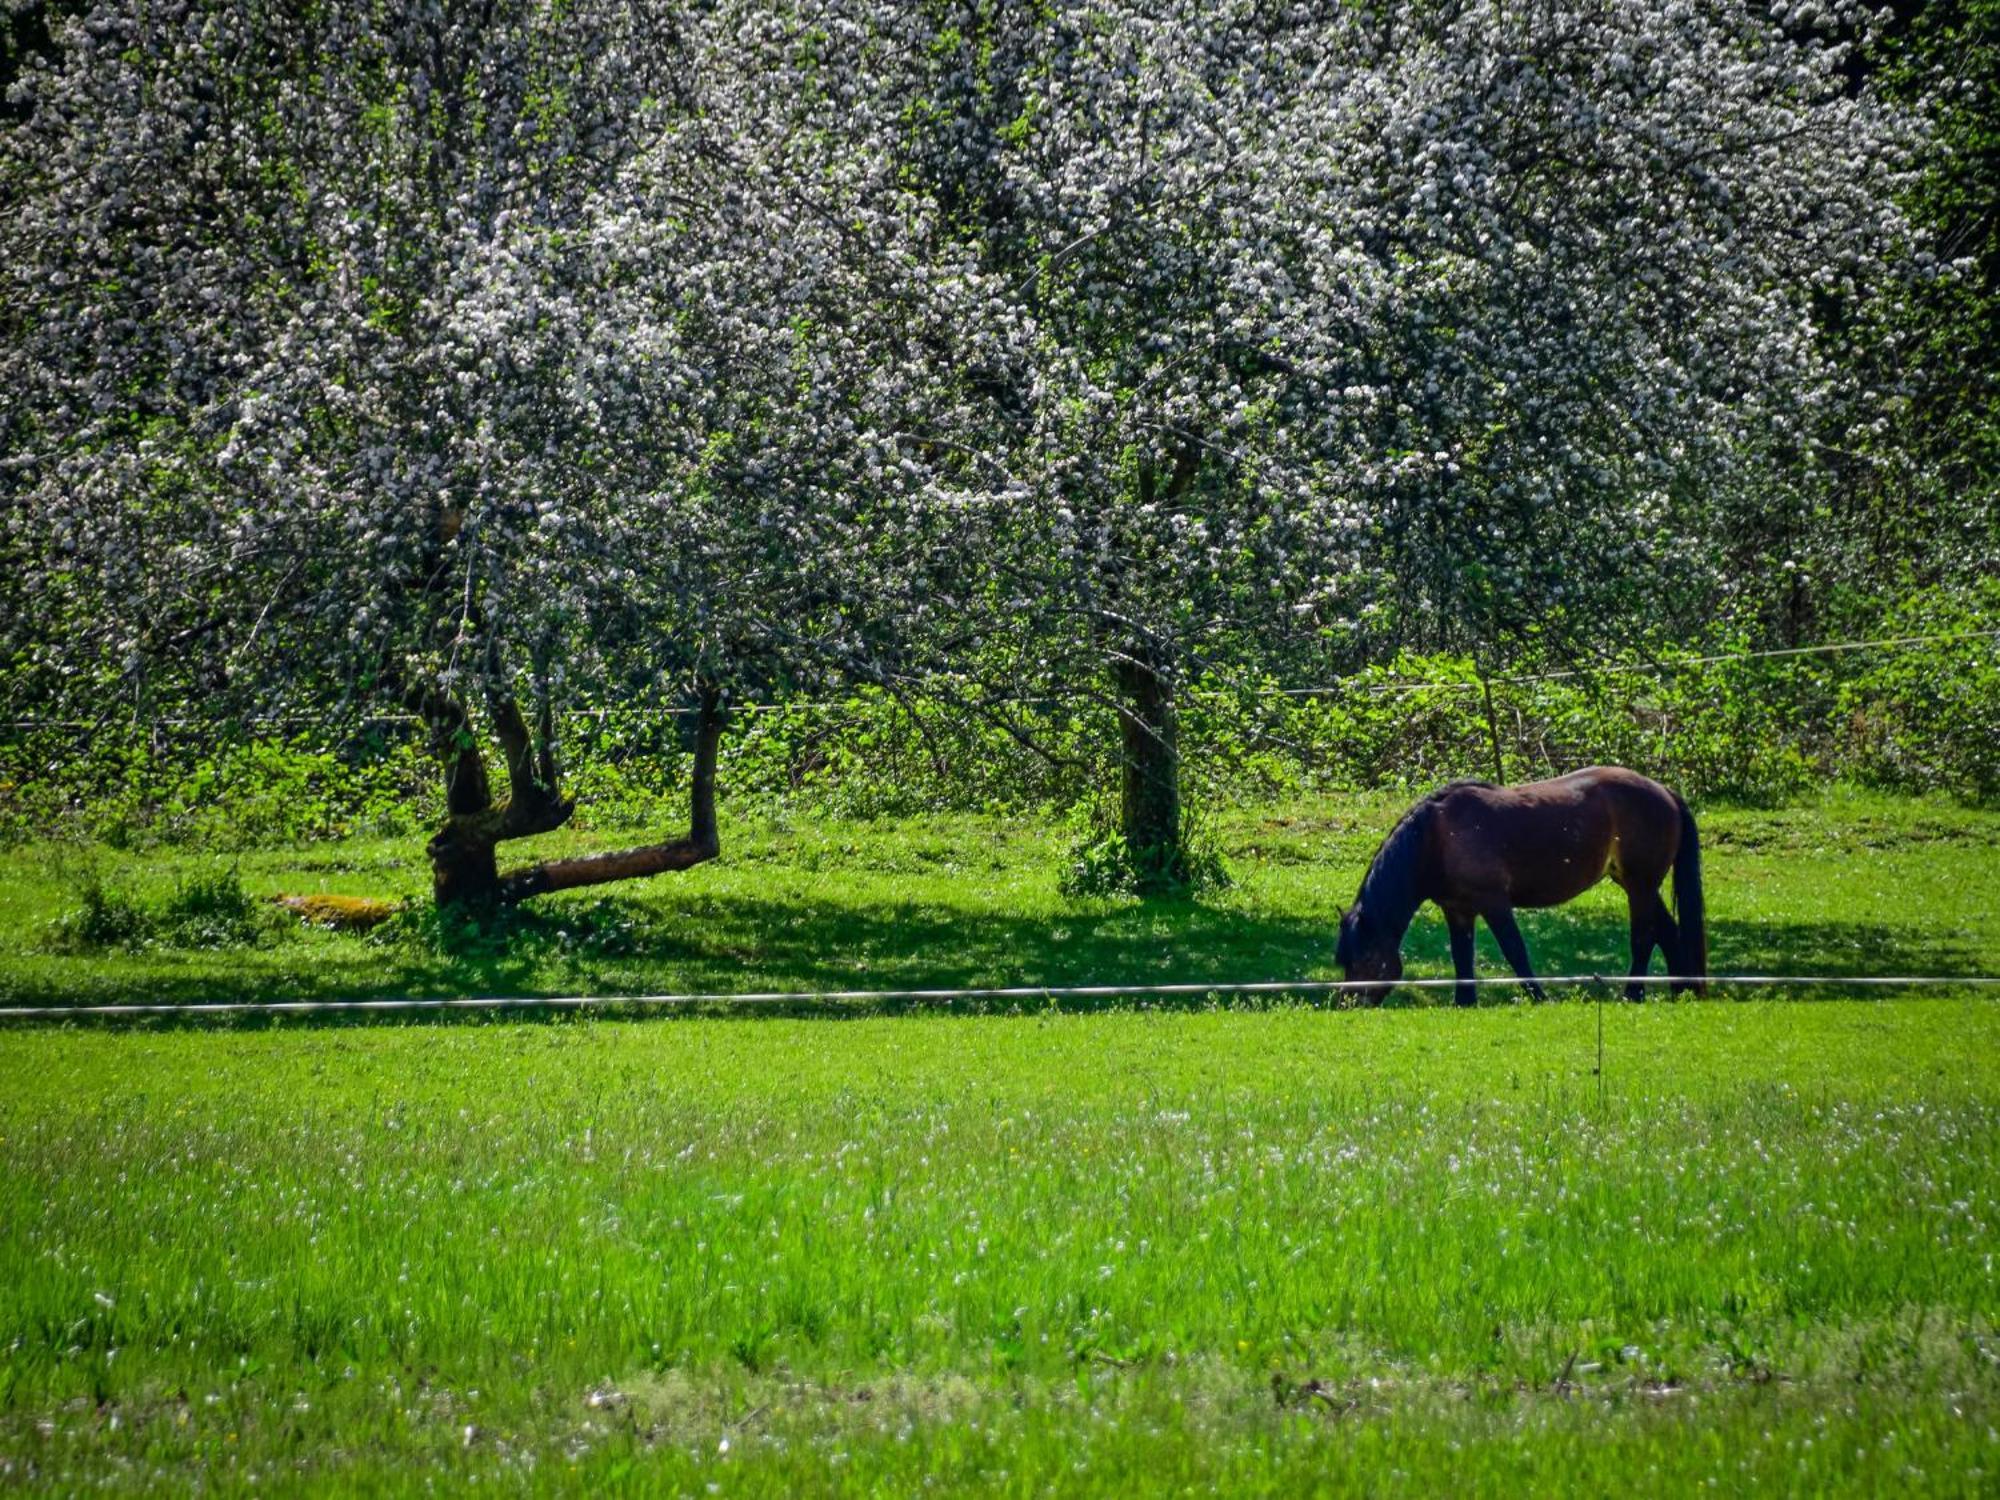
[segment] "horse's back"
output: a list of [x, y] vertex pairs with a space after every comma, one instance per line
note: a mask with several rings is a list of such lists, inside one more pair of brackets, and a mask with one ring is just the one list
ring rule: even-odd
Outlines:
[[1592, 766], [1544, 780], [1503, 787], [1484, 782], [1455, 784], [1482, 788], [1496, 804], [1507, 804], [1554, 813], [1599, 804], [1610, 810], [1622, 822], [1657, 822], [1661, 826], [1678, 823], [1679, 799], [1669, 788], [1641, 774], [1621, 766]]
[[1622, 767], [1598, 766], [1535, 782], [1506, 787], [1484, 782], [1456, 782], [1434, 794], [1443, 904], [1473, 908], [1502, 898], [1512, 906], [1547, 906], [1569, 901], [1610, 873], [1655, 883], [1672, 861], [1679, 830], [1679, 800], [1659, 783]]
[[1506, 785], [1480, 780], [1453, 781], [1432, 794], [1430, 801], [1448, 815], [1478, 815], [1508, 819], [1525, 815], [1534, 820], [1589, 819], [1600, 809], [1642, 808], [1655, 805], [1670, 809], [1675, 806], [1673, 794], [1657, 783], [1621, 766], [1594, 766], [1539, 781]]
[[1670, 845], [1678, 839], [1681, 803], [1677, 795], [1661, 783], [1627, 768], [1616, 766], [1594, 766], [1556, 780], [1575, 779], [1591, 795], [1602, 797], [1612, 807], [1623, 837], [1663, 841]]

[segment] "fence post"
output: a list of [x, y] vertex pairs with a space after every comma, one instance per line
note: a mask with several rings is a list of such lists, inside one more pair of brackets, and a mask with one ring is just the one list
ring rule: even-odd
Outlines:
[[1505, 784], [1504, 766], [1497, 724], [1497, 719], [1490, 680], [1475, 660], [1474, 667], [1481, 687], [1493, 764], [1494, 781], [1499, 784]]

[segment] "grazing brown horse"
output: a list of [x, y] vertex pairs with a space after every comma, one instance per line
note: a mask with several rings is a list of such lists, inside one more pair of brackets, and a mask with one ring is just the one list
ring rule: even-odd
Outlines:
[[[1630, 915], [1632, 976], [1645, 975], [1654, 946], [1660, 948], [1670, 974], [1688, 978], [1672, 988], [1699, 990], [1708, 962], [1698, 839], [1695, 821], [1684, 801], [1668, 788], [1623, 767], [1593, 767], [1548, 780], [1508, 788], [1481, 781], [1456, 781], [1427, 796], [1407, 813], [1380, 847], [1362, 883], [1356, 904], [1342, 915], [1336, 957], [1348, 980], [1380, 981], [1380, 988], [1362, 992], [1376, 1001], [1402, 973], [1400, 944], [1419, 905], [1434, 900], [1447, 917], [1459, 1005], [1474, 1005], [1474, 921], [1482, 916], [1533, 998], [1544, 999], [1513, 913], [1516, 907], [1546, 907], [1566, 903], [1608, 875], [1626, 890]], [[1677, 921], [1661, 898], [1659, 886], [1671, 868]], [[1641, 999], [1643, 987], [1633, 982], [1625, 988], [1628, 999]]]

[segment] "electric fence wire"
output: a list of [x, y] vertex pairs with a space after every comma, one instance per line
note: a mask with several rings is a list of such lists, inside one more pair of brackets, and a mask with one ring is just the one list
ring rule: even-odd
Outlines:
[[[1778, 658], [1790, 658], [1974, 640], [2000, 640], [2000, 628], [1981, 630], [1834, 642], [1740, 652], [1665, 658], [1642, 662], [1616, 662], [1550, 672], [1414, 681], [1381, 680], [1288, 687], [1258, 687], [1239, 693], [1196, 689], [1196, 697], [1302, 698], [1360, 692], [1378, 695], [1439, 691], [1482, 691], [1489, 685], [1523, 685], [1615, 675], [1663, 673], [1709, 665]], [[833, 712], [853, 708], [853, 699], [756, 701], [729, 705], [730, 713]], [[689, 707], [633, 707], [571, 710], [571, 716], [603, 722], [623, 718], [687, 717], [700, 711]], [[0, 727], [20, 730], [104, 728], [102, 721], [26, 718], [0, 720]], [[249, 718], [245, 725], [318, 725], [326, 722], [323, 717], [279, 714]], [[1055, 706], [1071, 700], [1041, 696], [1008, 696], [986, 701], [987, 706]], [[422, 723], [421, 716], [406, 713], [364, 714], [356, 722], [367, 724]], [[196, 726], [209, 721], [178, 715], [144, 721], [151, 726], [163, 728]]]
[[[748, 1009], [784, 1006], [907, 1004], [943, 1009], [970, 1002], [1169, 997], [1373, 994], [1395, 989], [1435, 990], [1455, 987], [1463, 981], [1451, 977], [1407, 978], [1392, 982], [1345, 980], [1214, 981], [1163, 983], [737, 992], [692, 992], [622, 995], [417, 997], [329, 1000], [116, 1003], [0, 1007], [0, 1020], [56, 1020], [92, 1017], [263, 1015], [539, 1010], [576, 1011], [667, 1008]], [[1480, 977], [1475, 983], [1492, 988], [1606, 988], [1704, 985], [1710, 988], [1991, 988], [2000, 985], [2000, 975], [1631, 975], [1598, 973], [1527, 977]]]

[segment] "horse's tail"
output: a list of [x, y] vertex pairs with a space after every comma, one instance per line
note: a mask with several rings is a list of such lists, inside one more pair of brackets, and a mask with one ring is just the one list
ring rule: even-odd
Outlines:
[[1696, 981], [1691, 987], [1698, 992], [1706, 987], [1700, 982], [1707, 975], [1707, 940], [1698, 830], [1693, 816], [1684, 799], [1675, 793], [1680, 822], [1679, 846], [1673, 869], [1673, 896], [1682, 949], [1675, 969]]

